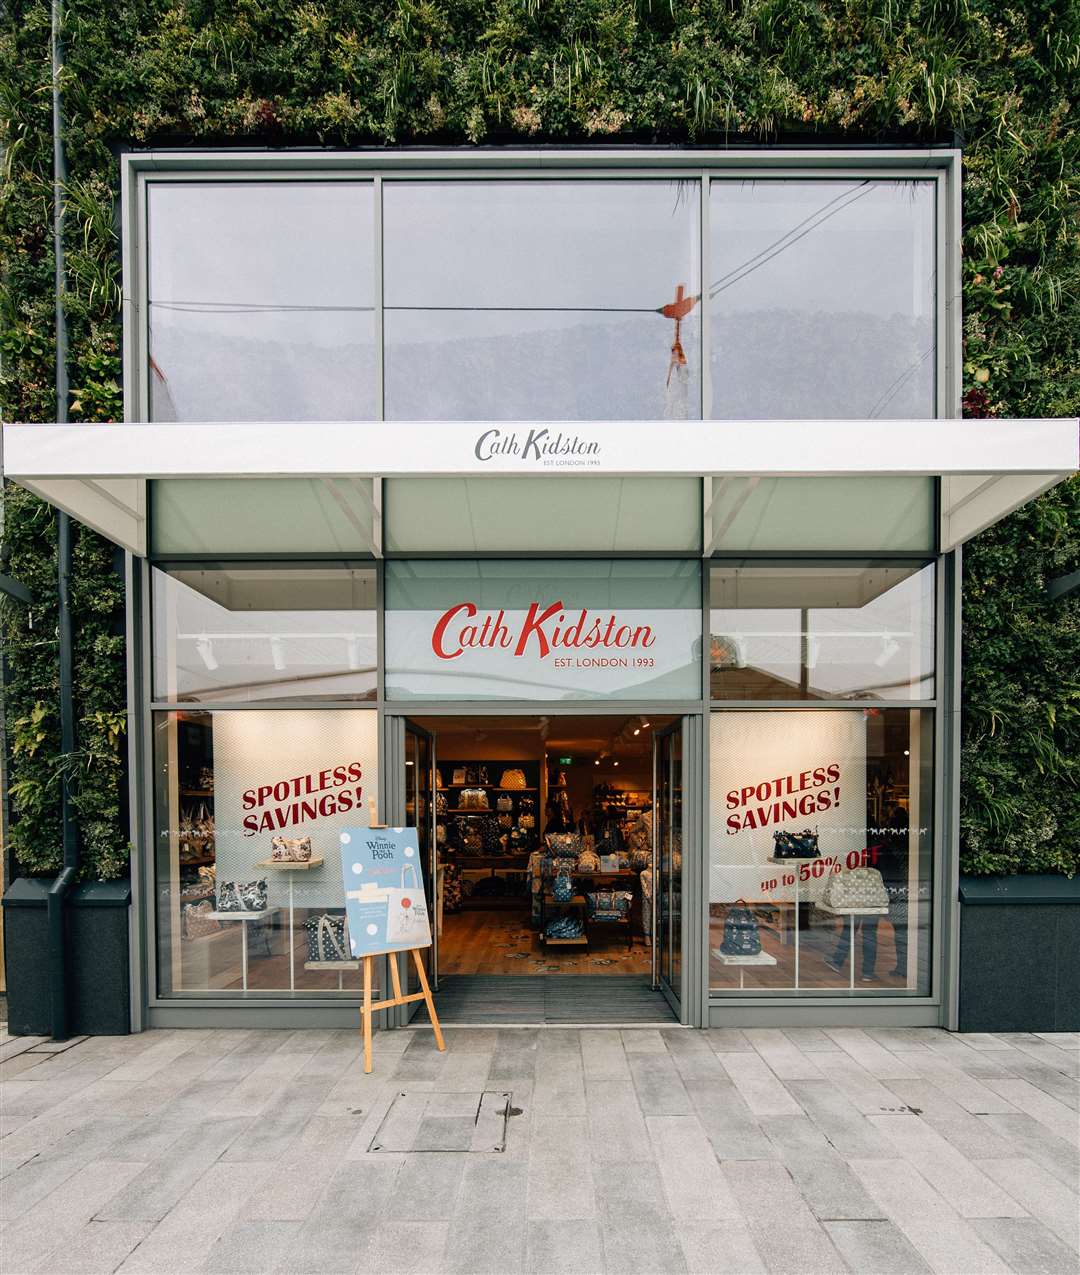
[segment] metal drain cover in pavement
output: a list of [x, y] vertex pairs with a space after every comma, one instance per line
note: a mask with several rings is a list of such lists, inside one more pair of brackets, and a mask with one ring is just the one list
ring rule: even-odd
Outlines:
[[512, 1096], [510, 1092], [480, 1091], [452, 1093], [398, 1091], [368, 1148], [372, 1152], [396, 1153], [427, 1152], [500, 1152], [505, 1150], [507, 1125]]

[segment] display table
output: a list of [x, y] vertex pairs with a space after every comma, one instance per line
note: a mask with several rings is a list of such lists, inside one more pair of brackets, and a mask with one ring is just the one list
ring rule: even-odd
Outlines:
[[822, 903], [817, 903], [817, 908], [825, 914], [840, 917], [850, 917], [849, 948], [850, 973], [849, 978], [849, 988], [853, 991], [855, 987], [855, 941], [854, 924], [856, 916], [887, 916], [889, 912], [888, 906], [851, 909], [838, 909], [832, 908]]
[[738, 967], [740, 979], [739, 986], [741, 991], [745, 986], [745, 967], [752, 966], [766, 966], [775, 967], [778, 963], [776, 958], [763, 950], [753, 956], [732, 956], [724, 953], [718, 948], [711, 951], [724, 965]]
[[[769, 861], [780, 866], [795, 866], [793, 892], [794, 890], [793, 909], [794, 957], [794, 986], [797, 990], [800, 985], [800, 944], [799, 940], [800, 928], [799, 920], [800, 890], [800, 875], [797, 869], [800, 864], [820, 861], [821, 855], [798, 858], [786, 857], [777, 858], [774, 854]], [[787, 934], [785, 925], [781, 934]]]
[[307, 860], [278, 860], [270, 859], [257, 862], [254, 867], [289, 872], [288, 883], [289, 894], [288, 913], [289, 918], [288, 937], [290, 991], [295, 991], [294, 915], [294, 899], [293, 872], [309, 870], [323, 865], [324, 859], [320, 857]]
[[256, 912], [222, 911], [218, 910], [205, 914], [208, 918], [223, 922], [235, 921], [244, 923], [241, 930], [242, 964], [242, 989], [246, 992], [248, 988], [248, 938], [247, 923], [268, 918], [279, 909], [269, 908], [264, 910]]

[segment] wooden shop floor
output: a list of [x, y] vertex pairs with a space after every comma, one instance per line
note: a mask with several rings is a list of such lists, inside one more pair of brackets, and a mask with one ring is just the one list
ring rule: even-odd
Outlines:
[[445, 915], [439, 950], [440, 976], [469, 974], [526, 976], [555, 974], [572, 975], [651, 975], [651, 951], [642, 936], [635, 936], [632, 947], [628, 951], [625, 930], [619, 926], [591, 926], [588, 948], [543, 949], [537, 933], [530, 928], [527, 908], [511, 909], [472, 910]]

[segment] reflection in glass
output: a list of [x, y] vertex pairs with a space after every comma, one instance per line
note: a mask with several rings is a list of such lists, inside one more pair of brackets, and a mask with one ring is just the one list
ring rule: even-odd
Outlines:
[[391, 419], [557, 420], [697, 418], [700, 414], [700, 348], [697, 184], [674, 181], [580, 181], [386, 182], [384, 188], [387, 417]]
[[711, 276], [707, 293], [710, 306], [712, 403], [705, 414], [715, 419], [928, 418], [934, 415], [935, 183], [928, 181], [716, 180], [711, 182]]
[[930, 699], [934, 693], [934, 568], [901, 563], [750, 565], [732, 563], [710, 567], [710, 682], [712, 698], [754, 700], [871, 699], [876, 700]]
[[150, 182], [148, 195], [150, 390], [151, 420], [351, 420], [375, 418], [373, 188], [371, 182], [176, 182]]
[[933, 778], [932, 713], [924, 710], [869, 708], [858, 710], [718, 710], [711, 715], [710, 773], [710, 988], [718, 994], [927, 995], [930, 991], [930, 940], [932, 924], [932, 824]]
[[376, 573], [373, 568], [323, 567], [240, 566], [234, 565], [153, 571], [154, 699], [176, 701], [264, 701], [286, 698], [355, 700], [375, 698], [377, 658]]

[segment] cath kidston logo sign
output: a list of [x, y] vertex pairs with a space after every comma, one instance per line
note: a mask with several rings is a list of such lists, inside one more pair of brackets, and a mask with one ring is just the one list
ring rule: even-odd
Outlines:
[[387, 694], [392, 697], [443, 696], [455, 697], [544, 698], [565, 694], [654, 698], [699, 696], [701, 615], [698, 609], [597, 609], [565, 606], [561, 599], [535, 599], [522, 609], [485, 608], [466, 598], [440, 611], [404, 610], [387, 612]]

